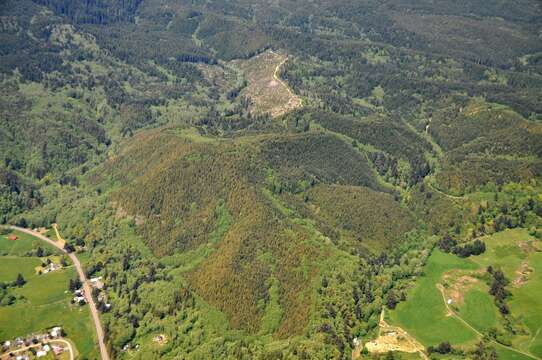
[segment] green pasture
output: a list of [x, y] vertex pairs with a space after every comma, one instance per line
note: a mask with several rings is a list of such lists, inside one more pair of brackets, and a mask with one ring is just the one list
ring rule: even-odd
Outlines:
[[424, 276], [420, 277], [415, 287], [409, 293], [406, 302], [400, 303], [395, 311], [388, 312], [391, 322], [399, 325], [421, 342], [424, 346], [436, 345], [444, 341], [448, 341], [453, 344], [459, 344], [472, 343], [477, 339], [477, 335], [454, 317], [446, 316], [446, 308], [440, 292], [436, 286], [445, 272], [454, 269], [476, 269], [477, 265], [470, 261], [458, 258], [454, 255], [446, 254], [436, 249], [429, 258], [424, 270]]
[[34, 257], [22, 257], [6, 256], [2, 256], [0, 259], [0, 281], [8, 283], [14, 281], [20, 272], [28, 282], [28, 279], [35, 275], [35, 268], [41, 264], [41, 259]]
[[529, 330], [530, 334], [530, 339], [522, 344], [518, 344], [522, 349], [527, 350], [536, 355], [542, 358], [542, 253], [538, 252], [530, 255], [529, 260], [529, 266], [533, 268], [534, 272], [530, 276], [529, 280], [523, 286], [511, 289], [512, 297], [509, 303], [512, 313], [523, 320], [523, 322]]
[[[12, 231], [7, 235], [0, 235], [0, 255], [24, 256], [28, 252], [40, 247], [44, 249], [47, 249], [54, 253], [59, 253], [58, 249], [57, 249], [51, 245], [32, 236], [18, 231]], [[7, 238], [11, 235], [17, 235], [17, 240], [10, 240]]]
[[502, 270], [508, 278], [513, 279], [516, 275], [515, 273], [521, 263], [527, 256], [518, 245], [521, 242], [532, 241], [533, 239], [528, 233], [527, 229], [510, 229], [488, 236], [482, 238], [486, 245], [486, 251], [482, 254], [478, 256], [474, 256], [469, 259], [485, 268], [490, 265], [497, 269]]
[[70, 305], [68, 299], [61, 301], [39, 306], [35, 306], [28, 304], [5, 307], [0, 307], [0, 339], [10, 339], [49, 328], [55, 326], [62, 326], [65, 332], [67, 337], [75, 343], [77, 350], [81, 356], [85, 356], [89, 359], [97, 359], [98, 355], [96, 349], [95, 338], [90, 318], [88, 307], [81, 307]]
[[463, 318], [467, 320], [469, 324], [479, 331], [483, 333], [492, 328], [497, 326], [498, 311], [494, 305], [493, 300], [486, 287], [477, 287], [469, 290], [464, 297], [464, 305], [460, 307], [459, 315]]
[[[507, 287], [512, 295], [508, 301], [513, 316], [529, 330], [526, 336], [517, 336], [512, 339], [513, 347], [525, 352], [529, 352], [537, 356], [542, 356], [542, 252], [532, 251], [527, 253], [517, 245], [521, 244], [525, 249], [525, 244], [537, 245], [531, 248], [540, 247], [526, 229], [511, 229], [484, 238], [487, 249], [484, 254], [464, 259], [435, 250], [428, 259], [424, 272], [407, 296], [407, 301], [399, 304], [396, 309], [388, 314], [391, 323], [401, 326], [426, 346], [438, 344], [443, 341], [448, 341], [454, 345], [470, 345], [480, 337], [456, 318], [447, 316], [443, 299], [436, 286], [440, 281], [444, 273], [451, 270], [471, 270], [484, 269], [489, 265], [502, 270], [511, 282], [519, 275], [515, 272], [525, 260], [533, 270], [526, 283], [518, 287], [511, 284]], [[501, 327], [501, 316], [494, 304], [493, 297], [488, 293], [487, 284], [478, 283], [464, 294], [464, 303], [458, 310], [458, 314], [479, 332], [486, 333], [489, 329]], [[528, 359], [529, 357], [500, 346], [495, 346], [501, 359]]]

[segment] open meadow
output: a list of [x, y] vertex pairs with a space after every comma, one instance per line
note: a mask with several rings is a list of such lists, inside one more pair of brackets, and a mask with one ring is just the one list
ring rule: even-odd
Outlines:
[[[487, 249], [482, 255], [463, 258], [434, 249], [424, 269], [424, 275], [418, 279], [416, 285], [408, 292], [407, 301], [399, 304], [395, 310], [388, 313], [390, 323], [401, 326], [425, 346], [435, 346], [442, 342], [449, 342], [454, 346], [469, 348], [483, 337], [493, 332], [499, 334], [496, 339], [500, 343], [504, 343], [508, 347], [493, 343], [501, 358], [510, 359], [528, 359], [527, 354], [542, 357], [542, 297], [542, 273], [540, 243], [524, 229], [512, 229], [484, 237]], [[499, 312], [489, 291], [489, 278], [486, 270], [489, 265], [496, 270], [502, 270], [509, 282], [507, 290], [511, 293], [507, 301], [512, 315], [507, 318], [512, 323], [517, 335], [508, 334], [505, 329], [507, 321]]]

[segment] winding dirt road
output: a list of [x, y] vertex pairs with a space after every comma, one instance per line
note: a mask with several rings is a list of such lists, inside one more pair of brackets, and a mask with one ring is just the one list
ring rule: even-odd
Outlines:
[[79, 278], [83, 286], [85, 299], [89, 305], [96, 331], [102, 360], [110, 360], [110, 358], [104, 340], [104, 334], [97, 309], [94, 301], [92, 297], [91, 287], [89, 282], [87, 279], [80, 262], [74, 253], [69, 253], [57, 242], [37, 232], [28, 229], [15, 226], [10, 226], [10, 228], [33, 236], [50, 244], [61, 250], [63, 252], [67, 254], [75, 266], [77, 270]]
[[[444, 291], [443, 287], [437, 286], [438, 289], [441, 294], [446, 309], [450, 315], [454, 317], [461, 322], [475, 333], [481, 338], [485, 336], [483, 334], [471, 325], [450, 307], [447, 301]], [[523, 355], [536, 360], [541, 360], [540, 358], [534, 355], [520, 350], [513, 347], [502, 344], [494, 340], [490, 339], [490, 342], [498, 346]]]
[[[288, 61], [288, 57], [286, 57], [277, 65], [276, 66], [273, 75], [274, 79], [280, 83], [288, 92], [291, 97], [296, 97], [296, 96], [289, 87], [279, 76], [280, 68]], [[271, 53], [276, 55], [275, 51], [270, 50]]]

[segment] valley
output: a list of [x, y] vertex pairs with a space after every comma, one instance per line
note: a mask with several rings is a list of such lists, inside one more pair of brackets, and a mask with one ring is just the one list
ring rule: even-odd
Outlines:
[[60, 325], [65, 332], [62, 359], [72, 355], [77, 359], [292, 359], [540, 359], [542, 355], [541, 251], [542, 225], [542, 44], [540, 37], [542, 9], [537, 1], [351, 0], [203, 1], [141, 0], [4, 0], [0, 6], [0, 342], [29, 340], [29, 357], [42, 350], [53, 359], [50, 332]]

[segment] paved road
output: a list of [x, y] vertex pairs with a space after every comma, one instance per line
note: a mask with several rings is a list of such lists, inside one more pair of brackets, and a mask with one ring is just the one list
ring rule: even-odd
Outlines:
[[90, 308], [96, 331], [102, 360], [110, 360], [110, 358], [104, 340], [104, 334], [97, 309], [91, 293], [91, 287], [82, 268], [81, 264], [75, 254], [66, 252], [60, 244], [45, 236], [37, 232], [28, 229], [15, 226], [10, 226], [11, 228], [33, 236], [38, 238], [54, 246], [67, 254], [75, 266], [77, 270], [80, 280], [83, 285], [84, 295]]

